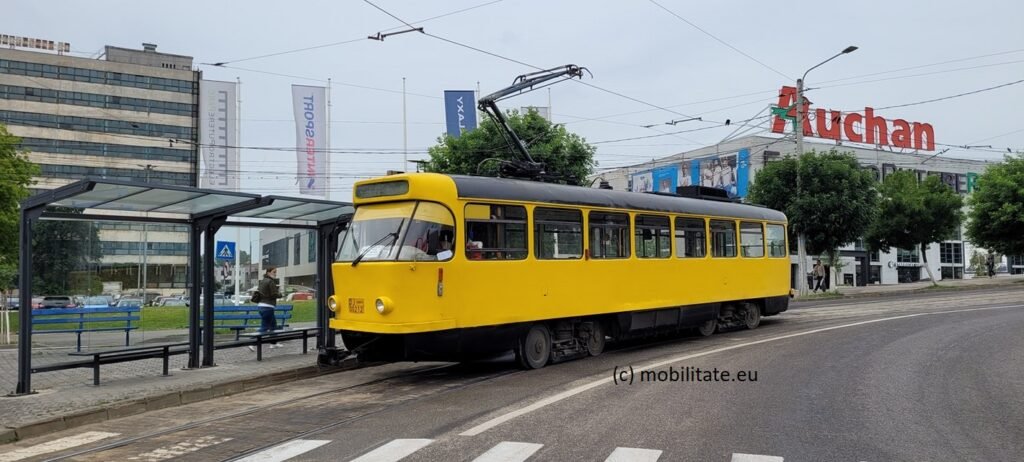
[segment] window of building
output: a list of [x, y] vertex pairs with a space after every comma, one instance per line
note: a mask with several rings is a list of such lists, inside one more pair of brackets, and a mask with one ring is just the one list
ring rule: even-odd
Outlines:
[[740, 227], [740, 234], [741, 254], [743, 257], [754, 258], [764, 257], [764, 233], [762, 224], [749, 222], [741, 222]]
[[20, 125], [44, 128], [53, 128], [104, 133], [112, 133], [192, 140], [195, 132], [191, 126], [178, 126], [118, 120], [81, 117], [13, 111], [0, 111], [0, 120], [9, 125]]
[[706, 237], [705, 220], [698, 218], [685, 218], [679, 217], [675, 219], [675, 234], [676, 256], [680, 258], [703, 258], [706, 253]]
[[301, 261], [300, 255], [301, 249], [301, 234], [296, 233], [293, 237], [293, 265], [299, 265]]
[[23, 75], [63, 80], [95, 83], [175, 92], [192, 93], [195, 86], [195, 82], [188, 80], [171, 79], [93, 70], [33, 63], [0, 59], [0, 74]]
[[720, 220], [711, 220], [710, 225], [712, 248], [712, 257], [736, 257], [736, 222]]
[[467, 236], [466, 252], [469, 260], [521, 260], [527, 258], [527, 212], [525, 207], [517, 206], [482, 204], [468, 204], [465, 209]]
[[588, 218], [590, 229], [590, 254], [592, 258], [599, 259], [628, 258], [630, 254], [629, 223], [629, 214], [619, 213], [590, 212]]
[[897, 263], [919, 263], [920, 261], [918, 248], [909, 249], [897, 249]]
[[582, 212], [578, 210], [546, 208], [536, 208], [534, 212], [535, 254], [538, 259], [577, 259], [582, 257], [583, 250], [582, 233], [583, 225]]
[[770, 257], [783, 257], [787, 256], [786, 247], [786, 233], [784, 225], [771, 224], [767, 224], [767, 238]]
[[963, 264], [963, 248], [962, 243], [942, 242], [944, 243], [940, 243], [940, 263], [945, 264]]
[[946, 266], [942, 266], [941, 269], [941, 275], [942, 279], [963, 279], [963, 267]]
[[308, 262], [315, 262], [317, 259], [317, 233], [310, 230], [307, 234], [308, 243], [307, 247], [308, 255]]
[[635, 228], [636, 254], [638, 258], [669, 258], [671, 254], [670, 222], [669, 217], [664, 216], [642, 215], [635, 216]]

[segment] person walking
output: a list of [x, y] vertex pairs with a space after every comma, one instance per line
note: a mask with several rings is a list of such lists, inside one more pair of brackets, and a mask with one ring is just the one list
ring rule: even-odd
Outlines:
[[813, 271], [815, 284], [813, 291], [816, 293], [820, 288], [824, 293], [826, 290], [823, 286], [826, 274], [824, 266], [822, 264], [820, 259], [815, 261]]
[[[259, 282], [257, 290], [257, 301], [261, 318], [261, 323], [260, 332], [265, 333], [273, 331], [277, 329], [275, 311], [277, 298], [281, 297], [276, 279], [277, 275], [277, 268], [272, 266], [266, 268], [264, 278]], [[279, 343], [275, 343], [270, 346], [271, 350], [283, 346]], [[254, 346], [249, 346], [250, 351], [255, 351]]]

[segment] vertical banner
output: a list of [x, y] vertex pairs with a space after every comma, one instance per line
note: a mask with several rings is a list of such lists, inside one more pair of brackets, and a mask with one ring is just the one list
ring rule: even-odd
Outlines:
[[199, 177], [199, 187], [232, 191], [239, 191], [239, 142], [237, 128], [237, 83], [231, 82], [201, 80], [200, 85], [200, 135], [201, 157]]
[[326, 143], [327, 122], [326, 117], [327, 100], [325, 87], [319, 87], [292, 85], [293, 109], [296, 126], [297, 160], [297, 178], [300, 186], [299, 193], [304, 194], [326, 197], [326, 181], [328, 173], [326, 169], [326, 159], [328, 147]]
[[737, 157], [736, 182], [736, 196], [742, 198], [746, 197], [749, 180], [749, 149], [743, 149], [738, 152]]
[[473, 91], [458, 91], [446, 90], [444, 93], [447, 135], [458, 138], [465, 131], [471, 131], [477, 127], [475, 95]]

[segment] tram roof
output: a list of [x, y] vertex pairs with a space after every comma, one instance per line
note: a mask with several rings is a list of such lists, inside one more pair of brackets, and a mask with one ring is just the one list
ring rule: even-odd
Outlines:
[[777, 221], [787, 221], [786, 216], [781, 212], [761, 206], [706, 200], [676, 196], [620, 191], [519, 180], [496, 178], [452, 175], [460, 198], [495, 199], [537, 202], [570, 205], [630, 209], [674, 213], [731, 217], [745, 219]]

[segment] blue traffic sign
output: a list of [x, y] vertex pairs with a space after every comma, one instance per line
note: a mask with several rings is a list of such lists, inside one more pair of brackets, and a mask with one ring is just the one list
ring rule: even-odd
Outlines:
[[236, 243], [228, 241], [216, 241], [215, 251], [216, 259], [221, 260], [234, 260], [235, 258]]

